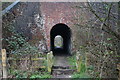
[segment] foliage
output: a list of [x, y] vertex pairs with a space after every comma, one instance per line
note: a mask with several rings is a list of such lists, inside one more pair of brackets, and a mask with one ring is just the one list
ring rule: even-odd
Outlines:
[[48, 78], [52, 78], [52, 77], [49, 72], [45, 71], [47, 70], [42, 69], [42, 71], [36, 73], [36, 72], [31, 75], [30, 78], [45, 78], [43, 79]]
[[87, 70], [94, 70], [94, 66], [90, 65], [91, 66], [87, 66]]
[[[88, 76], [86, 72], [87, 68], [85, 64], [85, 60], [84, 62], [83, 60], [80, 66], [81, 66], [81, 71], [79, 72], [74, 72], [72, 76], [72, 78], [90, 78], [90, 76]], [[76, 55], [71, 56], [67, 57], [70, 65], [76, 66]], [[75, 67], [75, 69], [76, 69], [76, 68]]]
[[29, 78], [41, 78], [41, 76], [39, 75], [33, 75]]
[[[27, 72], [23, 71], [25, 72], [18, 70], [13, 70], [11, 73], [11, 75], [15, 78], [49, 78], [53, 77], [49, 74], [51, 73], [45, 72], [39, 72], [41, 71], [37, 72], [39, 71], [33, 72], [29, 72], [25, 71]], [[30, 74], [30, 75], [29, 76], [29, 74]]]
[[78, 79], [79, 80], [79, 78], [89, 78], [91, 77], [89, 76], [85, 73], [74, 73], [72, 76], [72, 78], [78, 78]]
[[86, 72], [87, 68], [84, 62], [83, 64], [82, 62], [81, 66], [81, 70], [82, 71], [73, 73], [72, 78], [90, 78], [90, 77]]
[[85, 63], [82, 62], [81, 65], [81, 69], [80, 73], [85, 73], [86, 71], [86, 67]]
[[[117, 4], [119, 3], [111, 3], [103, 2], [99, 3], [100, 2], [96, 3], [85, 3], [88, 5], [83, 5], [80, 7], [81, 5], [77, 5], [76, 9], [78, 9], [78, 13], [79, 17], [77, 16], [75, 20], [78, 21], [75, 25], [76, 31], [77, 31], [75, 35], [76, 36], [75, 43], [76, 46], [75, 47], [77, 46], [78, 50], [83, 51], [83, 55], [86, 51], [87, 52], [92, 54], [88, 62], [89, 62], [88, 65], [94, 65], [94, 67], [92, 66], [88, 66], [87, 70], [91, 70], [90, 73], [91, 71], [90, 76], [92, 73], [92, 76], [97, 77], [112, 77], [117, 75], [113, 73], [114, 72], [115, 72], [116, 61], [116, 57], [114, 56], [118, 55], [119, 51], [119, 45], [120, 36], [119, 32], [120, 28], [119, 28], [117, 23], [118, 21], [118, 13], [117, 9], [119, 5]], [[93, 62], [93, 58], [95, 58], [94, 60]], [[87, 18], [85, 17], [88, 16]], [[112, 70], [113, 72], [111, 72]]]
[[12, 23], [6, 23], [6, 25], [3, 21], [3, 28], [2, 26], [3, 34], [2, 42], [3, 44], [3, 48], [4, 48], [9, 52], [16, 50], [22, 47], [25, 42], [26, 44], [26, 38], [22, 35], [24, 34], [18, 33], [15, 29], [15, 28]]
[[47, 78], [51, 78], [51, 75], [47, 74], [43, 74], [45, 75], [33, 75], [29, 78], [42, 78], [46, 79]]
[[16, 34], [12, 35], [12, 36], [5, 39], [2, 39], [6, 41], [7, 45], [6, 44], [6, 49], [9, 51], [13, 51], [18, 49], [22, 47], [22, 45], [26, 42], [24, 37], [23, 37], [19, 34]]
[[45, 78], [43, 79], [48, 78], [52, 78], [51, 74], [50, 73], [45, 70], [47, 69], [42, 69], [38, 71], [26, 71], [16, 70], [10, 69], [8, 70], [10, 75], [14, 78]]
[[[76, 58], [75, 57], [77, 56], [74, 55], [72, 56], [67, 57], [67, 59], [69, 63], [69, 65], [76, 66]], [[75, 67], [71, 67], [73, 69], [77, 69]]]
[[34, 46], [30, 45], [27, 41], [26, 44], [25, 42], [21, 48], [11, 52], [13, 54], [40, 54], [40, 52], [36, 46]]
[[69, 64], [74, 66], [76, 61], [75, 56], [74, 54], [73, 56], [71, 56], [67, 57], [67, 58], [69, 62]]
[[15, 78], [27, 78], [28, 75], [27, 72], [25, 72], [18, 70], [11, 70], [10, 68], [9, 72], [10, 70], [10, 75], [11, 75]]
[[31, 75], [30, 79], [31, 78], [44, 78], [44, 79], [48, 78], [52, 78], [52, 76], [46, 72], [45, 74], [38, 74], [40, 75], [36, 74]]

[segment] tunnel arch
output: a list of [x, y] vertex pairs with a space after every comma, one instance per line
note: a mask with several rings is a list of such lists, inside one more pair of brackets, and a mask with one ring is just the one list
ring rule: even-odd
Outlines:
[[[50, 50], [53, 51], [54, 54], [56, 55], [60, 55], [63, 54], [61, 55], [66, 54], [68, 55], [71, 54], [71, 29], [65, 24], [60, 23], [55, 25], [54, 25], [51, 30], [50, 33]], [[54, 45], [54, 38], [58, 35], [60, 35], [63, 39], [63, 48], [55, 48]]]

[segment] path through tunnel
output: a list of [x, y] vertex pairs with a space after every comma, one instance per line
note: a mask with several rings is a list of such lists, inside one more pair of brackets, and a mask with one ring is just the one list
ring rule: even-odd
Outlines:
[[[71, 51], [71, 31], [69, 27], [67, 25], [63, 24], [56, 24], [56, 25], [52, 27], [50, 34], [50, 38], [51, 42], [50, 41], [51, 47], [50, 46], [51, 50], [52, 52], [53, 50], [53, 54], [56, 55], [68, 55], [72, 53], [70, 53]], [[58, 41], [59, 41], [57, 45], [57, 39], [58, 37]]]

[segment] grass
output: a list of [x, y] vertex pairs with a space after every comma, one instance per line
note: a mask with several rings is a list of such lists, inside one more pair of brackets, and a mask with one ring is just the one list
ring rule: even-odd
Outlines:
[[42, 72], [41, 74], [41, 72], [38, 74], [33, 74], [29, 77], [32, 78], [41, 78], [45, 79], [48, 78], [52, 78], [52, 74], [51, 76], [49, 72]]
[[[75, 55], [67, 57], [67, 59], [69, 63], [69, 65], [74, 66], [76, 66], [76, 56]], [[74, 69], [75, 69], [75, 68], [74, 67]]]
[[[33, 71], [35, 72], [31, 71], [25, 71], [17, 70], [13, 70], [12, 69], [11, 74], [13, 77], [13, 78], [19, 78], [17, 79], [22, 78], [40, 78], [44, 79], [48, 78], [52, 78], [52, 76], [49, 72], [48, 73], [46, 69], [42, 69], [39, 71]], [[12, 77], [11, 77], [11, 78], [12, 78]]]
[[[19, 69], [23, 67], [20, 67], [21, 65], [18, 67], [18, 64], [14, 65], [16, 66], [16, 68], [12, 68], [13, 65], [10, 66], [8, 70], [9, 75], [12, 79], [12, 77], [17, 78], [45, 78], [43, 79], [48, 78], [52, 78], [51, 74], [48, 72], [46, 68], [37, 68], [36, 70], [36, 68], [32, 70], [31, 69], [27, 70], [23, 70], [25, 71]], [[30, 46], [30, 47], [31, 48], [27, 47], [28, 49], [25, 48], [25, 50], [21, 50], [19, 55], [18, 53], [17, 55], [17, 51], [16, 54], [12, 54], [20, 57], [22, 56], [19, 56], [25, 53], [25, 51], [29, 51], [36, 52], [36, 53], [27, 54], [21, 57], [29, 56], [28, 57], [30, 56], [35, 58], [39, 57], [38, 58], [40, 57], [43, 58], [41, 57], [46, 58], [46, 55], [37, 53], [38, 52], [36, 48], [34, 49], [30, 49], [32, 48], [34, 48]], [[36, 62], [39, 64], [43, 64], [41, 65], [46, 66], [47, 65], [46, 60], [41, 61], [39, 62], [40, 61]], [[29, 63], [25, 63], [28, 64], [31, 68], [32, 65]], [[31, 63], [36, 63], [34, 61]], [[18, 60], [17, 64], [19, 62]]]
[[80, 72], [77, 72], [73, 73], [72, 78], [90, 78], [90, 77], [86, 72], [87, 69], [85, 63], [83, 61], [80, 66], [81, 66]]
[[89, 74], [83, 73], [74, 73], [72, 76], [72, 78], [89, 78], [91, 77], [87, 75]]
[[[91, 78], [86, 72], [87, 68], [85, 64], [85, 61], [82, 61], [81, 66], [80, 64], [81, 68], [80, 72], [74, 72], [72, 76], [72, 78]], [[75, 66], [76, 66], [76, 55], [71, 56], [67, 57], [68, 60], [70, 65]], [[76, 67], [73, 68], [76, 69]]]

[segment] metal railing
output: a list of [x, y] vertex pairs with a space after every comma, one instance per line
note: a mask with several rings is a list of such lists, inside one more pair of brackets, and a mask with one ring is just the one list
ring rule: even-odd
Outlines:
[[19, 1], [20, 3], [20, 0], [16, 0], [15, 2], [10, 5], [2, 11], [2, 15], [3, 15], [8, 12], [9, 12], [9, 10], [15, 6]]

